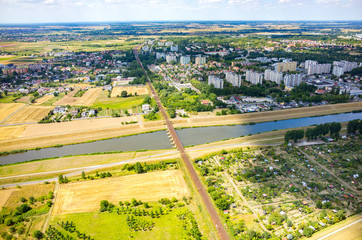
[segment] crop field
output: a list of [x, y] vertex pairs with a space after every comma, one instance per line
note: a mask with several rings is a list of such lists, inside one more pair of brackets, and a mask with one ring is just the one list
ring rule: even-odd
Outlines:
[[5, 124], [24, 123], [38, 122], [39, 121], [46, 116], [53, 107], [39, 106], [26, 106], [26, 107], [20, 110], [10, 117], [5, 121], [4, 122]]
[[0, 140], [4, 140], [14, 138], [16, 138], [20, 136], [26, 128], [26, 126], [3, 126], [5, 127], [0, 127]]
[[156, 201], [162, 198], [170, 198], [174, 197], [178, 199], [189, 195], [189, 191], [185, 182], [182, 176], [182, 172], [178, 170], [168, 170], [170, 171], [165, 171], [111, 178], [93, 181], [89, 181], [77, 183], [65, 184], [60, 185], [60, 186], [55, 205], [53, 214], [57, 215], [62, 214], [88, 212], [96, 211], [99, 207], [100, 201], [106, 199], [112, 202], [126, 201], [135, 198], [144, 201]]
[[24, 106], [24, 104], [20, 103], [0, 103], [0, 122], [4, 120], [6, 118], [11, 114], [17, 110]]
[[42, 104], [47, 101], [53, 98], [55, 96], [53, 95], [46, 95], [42, 97], [38, 99], [37, 99], [34, 105], [38, 105]]
[[54, 191], [54, 184], [50, 183], [51, 184], [41, 184], [33, 185], [23, 186], [20, 188], [12, 189], [11, 193], [6, 202], [5, 207], [13, 208], [15, 206], [19, 205], [20, 201], [19, 200], [21, 197], [28, 198], [31, 196], [33, 196], [36, 198], [44, 195], [48, 195], [49, 191]]
[[143, 103], [144, 97], [145, 96], [136, 96], [124, 98], [108, 98], [107, 96], [108, 92], [107, 91], [103, 91], [98, 97], [95, 102], [94, 101], [93, 107], [100, 107], [103, 109], [108, 109], [106, 108], [113, 109], [131, 109], [135, 107], [139, 106]]
[[88, 90], [87, 90], [82, 97], [81, 97], [76, 101], [74, 105], [87, 106], [91, 106], [97, 98], [100, 93], [101, 93], [102, 89], [100, 88], [92, 88]]
[[0, 208], [4, 206], [12, 193], [15, 189], [9, 189], [7, 190], [1, 190], [0, 193]]
[[123, 87], [114, 87], [111, 94], [111, 97], [114, 97], [121, 96], [121, 92], [123, 91], [127, 91], [128, 94], [136, 95], [134, 94], [137, 93], [137, 95], [145, 95], [149, 94], [148, 88], [145, 86], [125, 86]]
[[65, 105], [74, 105], [77, 100], [78, 99], [73, 97], [79, 89], [76, 89], [66, 95], [53, 103], [54, 106]]

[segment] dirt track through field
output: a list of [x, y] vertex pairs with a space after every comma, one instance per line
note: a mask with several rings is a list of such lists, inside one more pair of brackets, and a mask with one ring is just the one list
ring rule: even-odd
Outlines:
[[26, 104], [20, 103], [1, 103], [0, 106], [0, 122], [1, 122], [14, 112], [18, 110]]
[[107, 200], [117, 205], [119, 201], [129, 201], [133, 198], [144, 201], [157, 201], [163, 198], [174, 198], [181, 199], [188, 196], [189, 192], [186, 183], [183, 178], [181, 170], [167, 170], [148, 173], [102, 179], [101, 180], [87, 181], [77, 183], [63, 184], [60, 185], [56, 201], [53, 212], [54, 215], [74, 213], [98, 211], [100, 201]]
[[147, 79], [147, 83], [159, 107], [160, 111], [166, 122], [167, 127], [172, 138], [175, 144], [181, 155], [183, 161], [193, 182], [199, 193], [211, 218], [212, 222], [214, 223], [217, 230], [219, 236], [221, 240], [228, 240], [229, 238], [228, 234], [221, 221], [216, 210], [209, 197], [191, 162], [185, 151], [185, 150], [171, 122], [168, 117], [158, 96], [157, 93], [150, 82], [150, 80], [138, 56], [138, 49], [141, 45], [134, 49], [134, 54], [145, 75]]
[[26, 106], [4, 121], [3, 124], [27, 123], [28, 123], [41, 121], [40, 120], [43, 118], [48, 115], [48, 114], [53, 108], [54, 107], [40, 106]]
[[98, 96], [102, 91], [102, 89], [100, 88], [92, 88], [88, 90], [83, 94], [83, 96], [78, 99], [74, 104], [74, 105], [85, 106], [91, 106], [97, 98]]
[[44, 96], [36, 100], [35, 104], [33, 105], [39, 105], [49, 100], [55, 96], [53, 95], [44, 95]]

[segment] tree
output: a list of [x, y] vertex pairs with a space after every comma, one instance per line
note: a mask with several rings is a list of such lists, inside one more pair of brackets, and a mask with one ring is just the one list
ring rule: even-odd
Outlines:
[[176, 113], [174, 109], [168, 109], [167, 111], [169, 114], [170, 118], [175, 118], [176, 117]]
[[84, 171], [82, 171], [82, 179], [86, 179], [86, 176]]
[[123, 90], [121, 93], [121, 97], [127, 97], [128, 95], [127, 91]]
[[41, 231], [37, 230], [36, 229], [33, 233], [33, 237], [37, 239], [41, 239], [45, 236], [44, 235]]
[[100, 212], [103, 212], [107, 210], [109, 205], [109, 202], [106, 200], [102, 200], [100, 203]]
[[316, 204], [316, 206], [318, 209], [322, 209], [323, 207], [323, 205], [321, 201], [319, 199]]
[[347, 133], [350, 134], [356, 134], [356, 131], [359, 130], [361, 123], [362, 125], [362, 120], [360, 123], [360, 120], [356, 119], [356, 120], [349, 121], [347, 127]]
[[230, 204], [227, 200], [223, 198], [220, 198], [216, 200], [215, 203], [217, 207], [221, 210], [225, 210], [229, 209], [230, 205]]
[[342, 128], [341, 124], [336, 122], [334, 122], [330, 124], [330, 133], [332, 137], [338, 137], [339, 135], [339, 133]]
[[138, 161], [135, 165], [135, 171], [139, 174], [144, 172], [144, 170], [142, 166]]
[[303, 235], [305, 235], [307, 237], [311, 237], [313, 234], [313, 230], [311, 228], [307, 227], [305, 227], [303, 231]]
[[31, 210], [32, 208], [25, 203], [26, 204], [23, 204], [19, 206], [16, 208], [17, 214], [21, 215], [22, 214], [27, 212]]

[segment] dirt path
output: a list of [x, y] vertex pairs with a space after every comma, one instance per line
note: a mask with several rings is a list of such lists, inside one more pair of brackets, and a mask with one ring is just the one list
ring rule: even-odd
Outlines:
[[317, 165], [334, 177], [341, 183], [355, 193], [360, 194], [360, 191], [357, 190], [353, 188], [346, 182], [337, 176], [332, 172], [329, 170], [323, 165], [319, 163], [311, 156], [304, 152], [305, 151], [300, 150], [305, 156], [315, 164]]
[[56, 203], [57, 195], [59, 188], [59, 183], [57, 180], [55, 184], [54, 197], [54, 199], [53, 204], [50, 209], [46, 217], [46, 219], [44, 223], [42, 229], [42, 231], [44, 234], [48, 226], [50, 218], [51, 218], [53, 211], [55, 203]]
[[[238, 188], [237, 186], [230, 175], [228, 173], [224, 172], [223, 173], [224, 175], [232, 186], [239, 197], [243, 200], [244, 204], [245, 205], [252, 211], [255, 218], [256, 219], [258, 219], [258, 214], [252, 206], [248, 203], [247, 199], [246, 199]], [[261, 220], [259, 223], [263, 230], [269, 232], [266, 228], [263, 222]], [[215, 158], [214, 157], [214, 161], [215, 161], [217, 165], [222, 166], [219, 161]]]

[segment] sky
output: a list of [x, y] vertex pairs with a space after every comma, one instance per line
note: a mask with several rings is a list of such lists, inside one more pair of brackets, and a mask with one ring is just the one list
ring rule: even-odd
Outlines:
[[0, 0], [0, 23], [42, 23], [65, 22], [101, 22], [114, 21], [118, 22], [131, 21], [151, 21], [216, 20], [319, 20], [362, 20], [362, 0]]

